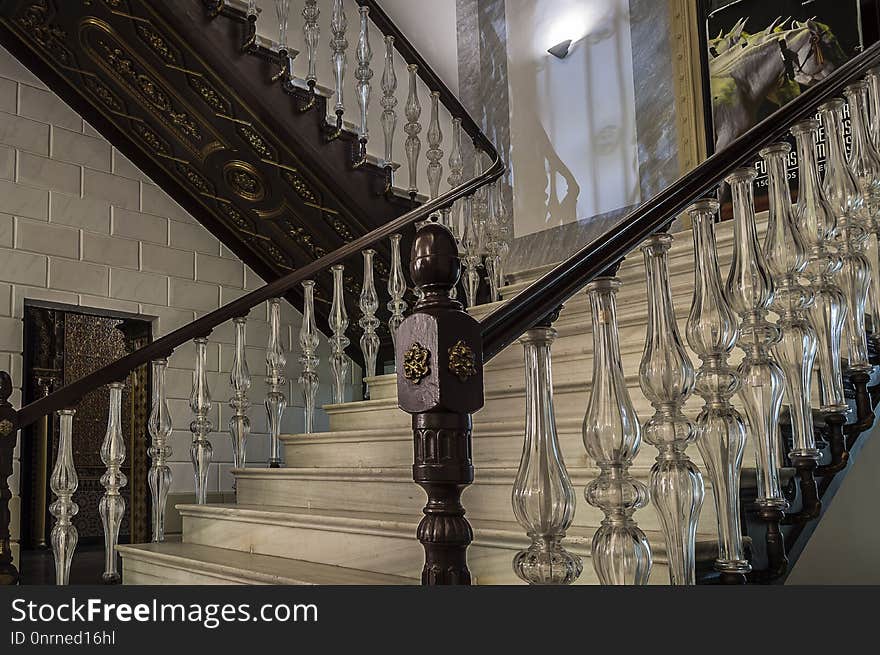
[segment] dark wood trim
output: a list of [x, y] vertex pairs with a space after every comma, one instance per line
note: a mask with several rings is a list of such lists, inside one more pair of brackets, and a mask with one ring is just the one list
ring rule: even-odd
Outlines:
[[694, 199], [711, 194], [727, 174], [738, 167], [750, 164], [757, 150], [785, 136], [794, 122], [813, 115], [816, 106], [841, 93], [844, 87], [880, 61], [880, 44], [874, 44], [863, 53], [849, 61], [823, 81], [815, 85], [731, 143], [724, 151], [714, 154], [690, 173], [683, 177], [627, 216], [621, 223], [621, 228], [607, 232], [546, 274], [482, 321], [485, 361], [490, 360], [558, 306], [566, 301], [615, 262], [624, 258], [651, 234], [662, 228], [673, 217], [681, 213]]

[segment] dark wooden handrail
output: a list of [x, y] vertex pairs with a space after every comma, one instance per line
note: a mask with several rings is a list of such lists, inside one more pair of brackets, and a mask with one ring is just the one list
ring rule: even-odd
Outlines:
[[695, 200], [710, 192], [735, 168], [751, 164], [758, 149], [784, 137], [794, 123], [815, 114], [817, 106], [837, 95], [850, 83], [880, 61], [880, 42], [873, 45], [764, 120], [650, 200], [629, 214], [621, 223], [581, 249], [482, 320], [484, 361], [487, 362], [588, 284], [641, 244], [646, 238], [666, 224]]
[[[481, 174], [455, 188], [399, 217], [327, 255], [260, 288], [170, 333], [150, 344], [54, 392], [23, 407], [16, 412], [17, 429], [24, 428], [44, 416], [58, 410], [75, 406], [84, 395], [102, 386], [124, 379], [134, 369], [154, 360], [167, 358], [180, 346], [196, 338], [208, 336], [218, 326], [237, 317], [247, 315], [253, 307], [270, 299], [280, 297], [304, 281], [386, 238], [474, 193], [481, 188], [498, 180], [505, 173], [505, 166], [496, 148], [480, 129], [464, 107], [379, 6], [371, 0], [357, 0], [360, 5], [369, 6], [374, 23], [386, 35], [395, 36], [395, 48], [408, 62], [419, 65], [419, 76], [431, 89], [440, 93], [443, 104], [456, 117], [461, 118], [463, 127], [475, 144], [493, 160], [491, 166]], [[240, 19], [247, 20], [242, 13]]]

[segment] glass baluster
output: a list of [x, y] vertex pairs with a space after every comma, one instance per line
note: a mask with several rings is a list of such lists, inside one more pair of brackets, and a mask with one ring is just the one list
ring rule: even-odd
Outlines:
[[725, 582], [745, 583], [744, 575], [752, 569], [745, 556], [740, 518], [740, 483], [742, 463], [746, 441], [746, 427], [743, 418], [730, 402], [739, 387], [739, 378], [728, 362], [731, 353], [736, 345], [738, 333], [737, 318], [723, 292], [714, 232], [714, 220], [720, 204], [714, 199], [703, 199], [687, 208], [692, 220], [695, 260], [694, 295], [686, 329], [687, 342], [702, 362], [696, 376], [696, 392], [705, 402], [695, 422], [696, 442], [712, 484], [718, 532], [718, 555], [714, 566]]
[[152, 394], [151, 411], [148, 421], [148, 430], [151, 440], [148, 453], [151, 459], [151, 465], [148, 475], [148, 480], [151, 496], [152, 520], [152, 541], [156, 543], [165, 542], [165, 520], [168, 494], [172, 483], [172, 473], [168, 461], [173, 452], [169, 442], [173, 427], [167, 400], [166, 381], [167, 359], [152, 361]]
[[834, 99], [819, 107], [819, 114], [825, 129], [827, 149], [823, 187], [826, 197], [837, 219], [840, 249], [843, 265], [839, 276], [848, 308], [846, 315], [844, 332], [847, 346], [847, 371], [849, 375], [863, 373], [870, 370], [865, 325], [865, 315], [870, 283], [870, 265], [862, 251], [867, 235], [862, 216], [864, 201], [858, 189], [858, 185], [846, 162], [843, 135], [844, 100]]
[[372, 89], [370, 81], [374, 75], [371, 64], [373, 54], [369, 38], [369, 7], [360, 7], [360, 28], [358, 44], [356, 52], [357, 58], [357, 66], [355, 75], [357, 82], [356, 88], [358, 104], [360, 112], [359, 149], [359, 159], [362, 163], [366, 158], [369, 136], [368, 115]]
[[314, 432], [314, 416], [319, 380], [318, 372], [319, 360], [317, 353], [319, 338], [315, 322], [314, 305], [314, 281], [308, 280], [302, 283], [304, 291], [304, 307], [300, 337], [301, 356], [300, 361], [302, 371], [298, 381], [302, 388], [304, 404], [304, 432], [308, 434]]
[[302, 12], [304, 23], [303, 29], [307, 51], [308, 67], [306, 78], [305, 78], [309, 88], [310, 96], [314, 96], [315, 88], [317, 84], [317, 72], [318, 50], [320, 31], [319, 23], [320, 11], [317, 0], [305, 0], [305, 5]]
[[385, 36], [385, 66], [381, 82], [383, 94], [381, 105], [383, 109], [381, 122], [383, 127], [384, 139], [384, 164], [387, 179], [386, 192], [390, 192], [393, 179], [393, 173], [399, 167], [394, 161], [393, 147], [398, 118], [396, 108], [399, 102], [396, 96], [398, 87], [398, 81], [394, 64], [394, 46], [395, 38], [391, 36]]
[[287, 381], [284, 374], [287, 361], [284, 349], [282, 333], [281, 306], [281, 300], [276, 298], [268, 301], [269, 321], [269, 337], [266, 353], [266, 369], [267, 373], [266, 382], [268, 388], [265, 403], [267, 414], [267, 423], [269, 434], [269, 455], [268, 464], [270, 468], [279, 468], [282, 464], [282, 452], [280, 436], [283, 417], [288, 404], [287, 391]]
[[78, 532], [71, 519], [77, 515], [79, 507], [72, 499], [79, 483], [72, 452], [72, 433], [75, 410], [65, 409], [57, 412], [60, 424], [56, 459], [50, 479], [50, 489], [57, 499], [49, 506], [49, 511], [55, 520], [50, 536], [55, 565], [55, 585], [66, 586], [69, 582], [70, 568], [78, 540]]
[[813, 473], [822, 455], [816, 447], [811, 402], [812, 374], [818, 348], [818, 338], [809, 318], [809, 311], [813, 303], [812, 290], [799, 284], [808, 263], [808, 248], [797, 227], [793, 213], [788, 180], [788, 161], [792, 148], [786, 143], [778, 143], [761, 150], [760, 155], [764, 159], [768, 174], [769, 198], [768, 226], [764, 246], [765, 261], [775, 284], [774, 310], [779, 317], [778, 322], [781, 338], [772, 348], [773, 355], [784, 372], [785, 392], [790, 410], [793, 445], [789, 458], [801, 477], [805, 510], [808, 498], [807, 489], [813, 489], [809, 496], [812, 505], [816, 503]]
[[696, 437], [693, 423], [683, 414], [682, 407], [694, 390], [694, 370], [679, 335], [669, 283], [668, 255], [673, 239], [667, 234], [657, 234], [646, 241], [642, 248], [647, 276], [649, 314], [645, 350], [640, 364], [639, 379], [642, 392], [655, 409], [654, 416], [643, 425], [643, 439], [659, 451], [651, 470], [650, 489], [653, 504], [658, 514], [666, 543], [670, 581], [674, 585], [695, 585], [695, 544], [697, 524], [704, 496], [704, 485], [700, 472], [686, 454], [686, 449]]
[[524, 348], [526, 391], [526, 418], [525, 435], [521, 461], [512, 492], [512, 503], [515, 516], [531, 540], [531, 545], [514, 556], [513, 568], [519, 578], [531, 584], [572, 584], [583, 570], [580, 557], [567, 551], [561, 543], [573, 520], [576, 506], [574, 489], [566, 469], [558, 440], [553, 402], [551, 346], [558, 333], [550, 326], [533, 328], [520, 339]]
[[[448, 162], [449, 168], [449, 174], [447, 181], [451, 189], [457, 188], [463, 183], [464, 161], [462, 151], [462, 122], [460, 118], [452, 118], [452, 144]], [[444, 210], [444, 222], [452, 231], [454, 237], [459, 240], [461, 236], [461, 201], [456, 201], [452, 206]]]
[[373, 249], [363, 250], [364, 269], [363, 282], [359, 305], [362, 315], [358, 325], [364, 330], [360, 341], [360, 346], [364, 357], [366, 378], [375, 378], [376, 372], [377, 358], [380, 342], [377, 332], [379, 321], [375, 315], [379, 306], [379, 302], [374, 280], [373, 267], [373, 261], [376, 253]]
[[191, 449], [191, 460], [193, 465], [196, 500], [199, 505], [207, 504], [209, 471], [213, 456], [213, 449], [208, 437], [215, 427], [209, 416], [211, 408], [211, 400], [207, 377], [207, 338], [198, 338], [193, 340], [196, 347], [196, 363], [193, 379], [192, 393], [190, 399], [190, 406], [195, 416], [190, 426], [193, 437]]
[[109, 385], [110, 394], [107, 430], [100, 451], [101, 460], [107, 468], [100, 481], [105, 490], [98, 507], [103, 529], [105, 548], [105, 567], [101, 580], [106, 584], [117, 584], [121, 579], [117, 567], [117, 548], [120, 527], [125, 511], [126, 503], [120, 492], [127, 484], [127, 479], [121, 469], [125, 456], [125, 444], [122, 433], [121, 411], [123, 383], [116, 382]]
[[771, 356], [770, 350], [780, 339], [778, 328], [767, 320], [766, 316], [774, 298], [775, 288], [758, 241], [755, 221], [753, 184], [756, 177], [755, 169], [739, 169], [726, 178], [732, 193], [734, 217], [734, 254], [725, 290], [732, 308], [741, 319], [739, 345], [746, 354], [738, 370], [740, 380], [739, 397], [743, 403], [747, 424], [755, 445], [758, 485], [756, 505], [768, 516], [778, 517], [788, 506], [782, 491], [779, 475], [781, 446], [779, 430], [779, 418], [784, 387], [784, 376], [781, 369]]
[[409, 89], [405, 112], [407, 120], [404, 130], [407, 135], [405, 148], [409, 172], [409, 190], [410, 196], [414, 201], [418, 193], [418, 161], [421, 148], [421, 141], [419, 135], [423, 129], [419, 122], [422, 111], [418, 96], [418, 66], [413, 64], [408, 66], [409, 82]]
[[443, 134], [441, 129], [439, 117], [439, 107], [440, 93], [435, 91], [431, 95], [431, 109], [430, 120], [427, 132], [428, 149], [426, 155], [428, 162], [427, 175], [431, 200], [435, 199], [439, 196], [440, 184], [443, 172], [443, 166], [442, 161], [444, 154], [442, 147]]
[[349, 366], [346, 350], [351, 343], [346, 334], [349, 324], [349, 320], [344, 300], [344, 265], [334, 265], [332, 269], [334, 288], [330, 319], [332, 334], [330, 341], [330, 365], [333, 376], [333, 402], [338, 404], [345, 403], [345, 388]]
[[251, 385], [251, 377], [246, 357], [246, 335], [247, 317], [243, 316], [233, 319], [235, 333], [234, 340], [234, 354], [230, 372], [230, 384], [233, 394], [229, 401], [229, 405], [232, 412], [228, 424], [232, 445], [233, 463], [234, 469], [244, 469], [247, 465], [247, 441], [251, 430], [251, 426], [248, 412], [251, 405], [247, 395]]
[[407, 283], [402, 264], [400, 247], [401, 235], [397, 234], [391, 236], [391, 252], [392, 256], [391, 271], [388, 281], [388, 292], [391, 299], [387, 306], [391, 314], [388, 326], [396, 350], [396, 333], [405, 316], [408, 305], [404, 299], [407, 289]]
[[600, 476], [588, 484], [585, 491], [585, 499], [589, 504], [602, 510], [605, 516], [592, 541], [592, 561], [601, 585], [647, 585], [652, 565], [650, 544], [632, 516], [635, 511], [646, 506], [649, 499], [648, 489], [630, 474], [629, 469], [638, 451], [641, 439], [639, 421], [631, 402], [621, 364], [618, 337], [615, 296], [620, 286], [619, 280], [612, 278], [598, 278], [585, 287], [592, 308], [593, 360], [592, 390], [583, 425], [583, 439], [587, 452], [600, 469]]
[[343, 118], [345, 110], [344, 92], [345, 82], [345, 75], [347, 64], [347, 56], [346, 52], [349, 44], [346, 38], [347, 24], [347, 19], [344, 8], [344, 0], [333, 0], [333, 5], [331, 19], [331, 60], [335, 85], [335, 111], [337, 119], [336, 124], [336, 136], [340, 133], [343, 127]]

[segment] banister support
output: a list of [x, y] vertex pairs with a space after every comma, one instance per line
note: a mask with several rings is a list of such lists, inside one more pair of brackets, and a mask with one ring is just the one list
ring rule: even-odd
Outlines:
[[461, 269], [456, 243], [450, 231], [438, 223], [427, 223], [419, 230], [412, 249], [411, 272], [413, 283], [422, 289], [423, 294], [412, 315], [399, 326], [396, 339], [396, 356], [399, 363], [398, 400], [400, 408], [412, 415], [414, 439], [413, 480], [426, 491], [428, 498], [417, 533], [425, 551], [425, 564], [422, 574], [422, 585], [466, 585], [472, 582], [467, 563], [467, 549], [474, 536], [460, 499], [463, 491], [473, 480], [472, 448], [471, 444], [472, 414], [483, 406], [482, 342], [479, 323], [465, 312], [460, 302], [450, 298], [450, 293], [459, 280]]
[[13, 388], [10, 375], [4, 371], [0, 371], [0, 585], [17, 585], [20, 579], [19, 572], [13, 563], [13, 557], [11, 547], [11, 514], [9, 506], [12, 494], [8, 481], [13, 471], [13, 455], [16, 443], [16, 436], [18, 432], [17, 413], [9, 401]]

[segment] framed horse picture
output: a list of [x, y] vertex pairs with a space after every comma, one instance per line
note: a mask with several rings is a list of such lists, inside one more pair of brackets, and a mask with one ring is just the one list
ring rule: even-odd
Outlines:
[[[830, 74], [838, 67], [880, 38], [880, 0], [697, 0], [700, 26], [705, 125], [708, 156], [721, 149], [778, 109]], [[761, 161], [756, 161], [757, 178], [756, 201], [759, 210], [766, 208], [766, 174]], [[792, 188], [796, 190], [797, 162], [794, 152], [790, 163]]]

